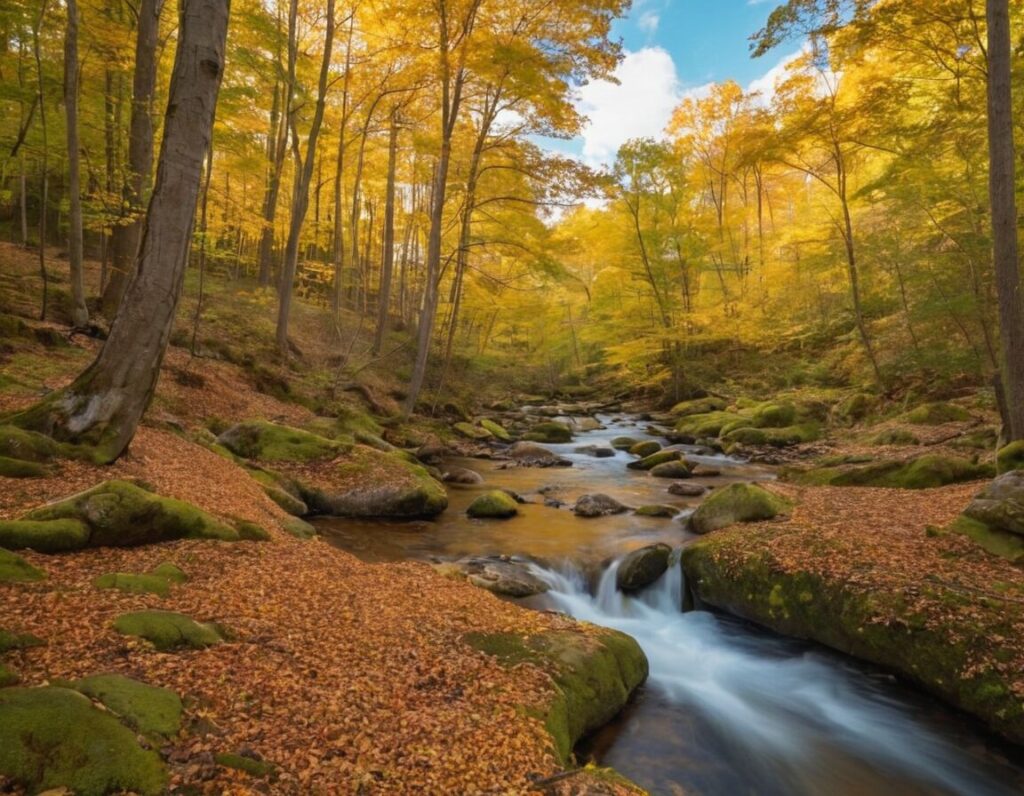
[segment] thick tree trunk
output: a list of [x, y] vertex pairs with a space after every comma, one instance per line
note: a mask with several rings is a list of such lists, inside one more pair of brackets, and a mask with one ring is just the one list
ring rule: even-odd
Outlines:
[[112, 237], [112, 270], [101, 300], [101, 312], [109, 318], [113, 317], [117, 311], [136, 264], [143, 221], [141, 217], [146, 187], [152, 167], [153, 157], [153, 127], [151, 113], [156, 80], [159, 21], [164, 0], [140, 0], [139, 6], [132, 102], [129, 137], [128, 174], [125, 190], [130, 222], [115, 227]]
[[178, 46], [170, 85], [164, 132], [155, 184], [144, 223], [136, 268], [112, 325], [109, 336], [96, 360], [70, 386], [54, 393], [31, 409], [13, 416], [10, 423], [48, 433], [58, 440], [81, 446], [97, 462], [108, 463], [118, 458], [127, 448], [154, 393], [182, 288], [190, 247], [202, 166], [210, 144], [217, 97], [223, 71], [229, 0], [181, 0]]
[[72, 298], [72, 323], [76, 328], [88, 325], [88, 311], [85, 300], [83, 265], [83, 239], [80, 185], [80, 160], [77, 103], [79, 78], [78, 55], [78, 12], [76, 0], [66, 0], [67, 24], [65, 31], [65, 52], [64, 98], [66, 121], [66, 134], [69, 168], [69, 232], [68, 236], [69, 258], [69, 268]]
[[381, 279], [378, 297], [378, 319], [372, 351], [374, 357], [380, 353], [388, 323], [394, 256], [395, 175], [397, 160], [397, 145], [399, 129], [397, 111], [392, 111], [389, 134], [388, 165], [386, 188]]
[[1011, 39], [1008, 0], [987, 0], [988, 42], [988, 118], [990, 161], [990, 193], [994, 258], [1002, 347], [1002, 377], [1005, 401], [1004, 433], [1008, 441], [1024, 439], [1024, 308], [1021, 297], [1015, 181], [1015, 156], [1011, 83]]

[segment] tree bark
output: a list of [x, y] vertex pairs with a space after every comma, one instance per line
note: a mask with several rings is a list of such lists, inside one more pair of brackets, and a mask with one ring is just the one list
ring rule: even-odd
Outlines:
[[46, 433], [58, 440], [80, 446], [80, 451], [99, 463], [113, 462], [126, 450], [153, 395], [172, 328], [186, 270], [203, 163], [210, 144], [216, 101], [223, 71], [229, 0], [181, 0], [178, 46], [171, 79], [156, 181], [145, 218], [137, 263], [105, 343], [96, 360], [69, 386], [52, 394], [37, 405], [10, 418], [14, 424]]
[[395, 176], [397, 160], [397, 145], [399, 128], [397, 110], [392, 111], [390, 123], [384, 222], [381, 280], [378, 296], [378, 313], [377, 326], [372, 351], [374, 356], [379, 355], [388, 323], [394, 256]]
[[42, 143], [41, 152], [41, 190], [39, 220], [38, 260], [42, 286], [40, 319], [45, 321], [48, 302], [48, 276], [45, 259], [45, 249], [47, 229], [48, 183], [48, 133], [45, 106], [40, 38], [41, 30], [47, 5], [45, 0], [40, 5], [39, 14], [33, 27], [33, 49], [37, 75], [37, 98], [40, 111], [40, 119]]
[[132, 102], [129, 136], [128, 178], [124, 187], [130, 221], [115, 227], [112, 237], [112, 270], [101, 300], [101, 312], [109, 318], [115, 315], [136, 266], [140, 238], [143, 226], [142, 214], [145, 192], [153, 161], [153, 127], [151, 113], [156, 80], [157, 64], [156, 56], [162, 0], [140, 0], [139, 6]]
[[68, 236], [69, 258], [69, 268], [72, 298], [72, 326], [80, 328], [88, 325], [88, 311], [85, 300], [83, 265], [83, 239], [80, 185], [80, 161], [77, 102], [79, 79], [78, 50], [78, 29], [79, 17], [76, 0], [66, 0], [67, 26], [65, 31], [64, 96], [66, 123], [66, 134], [69, 168], [69, 232]]
[[1021, 299], [1015, 183], [1015, 151], [1013, 135], [1013, 111], [1011, 87], [1012, 55], [1008, 0], [987, 0], [988, 46], [988, 122], [990, 171], [989, 175], [994, 263], [998, 301], [1002, 347], [1002, 377], [1005, 401], [1004, 434], [1008, 441], [1024, 439], [1024, 310]]

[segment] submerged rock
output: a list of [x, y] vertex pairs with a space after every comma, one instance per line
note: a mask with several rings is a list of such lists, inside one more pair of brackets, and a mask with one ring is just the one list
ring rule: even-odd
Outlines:
[[518, 514], [517, 500], [502, 490], [493, 490], [475, 498], [466, 510], [469, 517], [476, 518], [497, 518], [501, 519], [510, 518]]
[[675, 506], [659, 504], [652, 504], [650, 505], [644, 505], [636, 508], [634, 513], [639, 516], [651, 517], [670, 518], [679, 513], [679, 509]]
[[657, 543], [633, 551], [628, 554], [620, 561], [616, 576], [616, 585], [619, 590], [625, 592], [637, 592], [656, 582], [667, 570], [672, 552], [672, 548], [668, 545], [663, 543]]
[[751, 522], [771, 519], [787, 511], [792, 506], [788, 501], [754, 484], [734, 483], [714, 493], [699, 506], [689, 520], [689, 526], [695, 533], [702, 534], [739, 522]]
[[471, 557], [435, 565], [436, 569], [443, 574], [463, 576], [474, 585], [500, 595], [521, 598], [546, 592], [549, 588], [548, 584], [531, 573], [527, 562], [518, 560], [505, 556], [499, 557]]
[[701, 484], [689, 482], [677, 482], [672, 484], [668, 488], [668, 492], [671, 494], [684, 497], [697, 497], [701, 496], [707, 492], [707, 488]]
[[625, 505], [605, 494], [585, 494], [578, 498], [573, 508], [574, 513], [578, 516], [588, 518], [619, 514], [629, 510]]
[[596, 458], [610, 458], [615, 456], [615, 450], [611, 448], [597, 445], [587, 445], [575, 448], [575, 452], [592, 456]]

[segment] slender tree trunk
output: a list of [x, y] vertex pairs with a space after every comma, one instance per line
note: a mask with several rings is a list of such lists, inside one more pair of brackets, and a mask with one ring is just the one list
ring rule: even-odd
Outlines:
[[24, 157], [20, 157], [20, 164], [19, 202], [20, 206], [20, 225], [22, 246], [27, 248], [29, 244], [28, 235], [27, 194], [26, 171]]
[[[294, 144], [297, 174], [292, 205], [292, 213], [280, 284], [276, 339], [277, 347], [283, 354], [287, 354], [288, 346], [287, 338], [293, 285], [297, 268], [299, 240], [309, 201], [309, 187], [316, 158], [317, 142], [324, 114], [335, 25], [334, 14], [335, 0], [327, 0], [325, 42], [319, 77], [316, 106], [307, 141], [305, 162], [301, 163], [297, 140]], [[290, 55], [290, 72], [294, 73], [294, 61]], [[296, 7], [296, 0], [292, 0], [292, 9]]]
[[79, 17], [76, 0], [66, 0], [67, 24], [65, 31], [64, 96], [69, 173], [69, 233], [68, 237], [69, 253], [69, 268], [72, 298], [72, 326], [85, 327], [88, 323], [88, 311], [85, 300], [83, 265], [83, 239], [80, 185], [80, 160], [77, 104], [79, 77], [78, 54], [78, 29]]
[[181, 0], [178, 45], [169, 89], [167, 110], [155, 185], [146, 214], [137, 264], [107, 339], [96, 360], [69, 386], [52, 394], [36, 406], [11, 418], [14, 424], [51, 434], [55, 439], [83, 446], [97, 463], [111, 463], [126, 450], [153, 395], [172, 328], [187, 266], [203, 162], [210, 144], [216, 101], [223, 71], [229, 0]]
[[115, 227], [112, 243], [113, 267], [101, 301], [101, 311], [109, 318], [116, 313], [136, 263], [143, 223], [142, 212], [145, 205], [145, 193], [153, 163], [153, 126], [151, 113], [156, 81], [159, 23], [163, 0], [139, 0], [138, 24], [129, 137], [128, 172], [125, 188], [128, 210], [131, 216], [129, 222]]
[[1012, 51], [1008, 0], [987, 0], [988, 56], [988, 120], [990, 159], [989, 181], [992, 221], [993, 248], [1002, 346], [1002, 378], [1006, 411], [1004, 434], [1008, 441], [1024, 439], [1024, 312], [1021, 295], [1015, 186], [1015, 156], [1011, 83], [1012, 67]]
[[195, 313], [193, 320], [193, 327], [190, 345], [190, 350], [193, 356], [196, 352], [196, 342], [203, 308], [205, 287], [208, 220], [208, 203], [214, 153], [212, 135], [206, 159], [205, 172], [202, 186], [200, 206], [200, 248], [198, 258], [199, 282]]
[[381, 280], [378, 298], [378, 313], [377, 326], [372, 351], [374, 356], [379, 355], [388, 323], [394, 255], [395, 176], [397, 161], [397, 145], [399, 128], [397, 110], [393, 110], [391, 117], [389, 135], [388, 162], [385, 202]]
[[352, 67], [352, 46], [354, 34], [355, 13], [350, 16], [346, 45], [345, 68], [342, 93], [342, 111], [339, 126], [339, 134], [336, 169], [333, 189], [334, 211], [334, 226], [332, 246], [333, 279], [331, 305], [333, 315], [337, 317], [341, 312], [344, 284], [345, 254], [344, 221], [344, 196], [345, 158], [347, 146], [347, 129], [350, 112], [349, 108]]
[[41, 190], [39, 220], [39, 236], [38, 259], [42, 288], [40, 319], [45, 321], [48, 302], [48, 276], [45, 259], [45, 250], [47, 230], [48, 183], [48, 136], [43, 79], [40, 39], [41, 30], [47, 5], [45, 0], [40, 5], [39, 15], [33, 28], [33, 47], [37, 76], [37, 95], [40, 112], [40, 120], [42, 141], [41, 154]]

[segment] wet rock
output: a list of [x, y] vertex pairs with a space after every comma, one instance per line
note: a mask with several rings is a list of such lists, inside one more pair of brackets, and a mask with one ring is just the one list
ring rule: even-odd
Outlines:
[[674, 517], [680, 510], [675, 506], [660, 504], [652, 504], [650, 505], [644, 505], [637, 508], [634, 513], [638, 516], [668, 518]]
[[486, 429], [467, 422], [456, 422], [452, 427], [457, 433], [470, 440], [479, 441], [487, 440], [493, 438], [492, 433]]
[[707, 491], [706, 487], [700, 484], [691, 482], [677, 482], [672, 484], [668, 488], [668, 492], [671, 494], [684, 497], [698, 497], [703, 495]]
[[591, 417], [584, 417], [580, 418], [574, 418], [571, 423], [573, 430], [581, 432], [586, 432], [604, 429], [604, 427], [599, 421]]
[[615, 456], [615, 450], [608, 447], [596, 445], [587, 445], [575, 448], [575, 452], [584, 454], [599, 458], [610, 458]]
[[435, 466], [442, 464], [444, 459], [452, 454], [443, 444], [436, 442], [430, 442], [423, 445], [416, 450], [415, 454], [418, 459], [425, 464]]
[[716, 492], [701, 504], [690, 518], [689, 527], [695, 533], [702, 534], [740, 522], [751, 522], [771, 519], [788, 511], [791, 505], [788, 501], [754, 484], [735, 483]]
[[636, 443], [628, 449], [630, 453], [641, 458], [645, 458], [660, 451], [662, 446], [658, 442], [651, 440]]
[[471, 557], [435, 565], [436, 569], [444, 574], [452, 574], [465, 577], [471, 584], [500, 595], [519, 598], [536, 595], [548, 591], [548, 585], [530, 572], [528, 563], [505, 556], [499, 557]]
[[574, 513], [579, 517], [590, 518], [623, 513], [629, 509], [618, 501], [605, 494], [587, 494], [579, 497], [573, 508]]
[[672, 551], [671, 547], [663, 543], [656, 543], [631, 552], [623, 558], [616, 573], [616, 585], [619, 590], [625, 592], [633, 592], [641, 590], [657, 581], [667, 570]]
[[640, 440], [627, 436], [621, 436], [613, 439], [610, 444], [615, 450], [629, 450], [634, 446], [638, 444]]
[[557, 498], [549, 497], [544, 497], [544, 506], [551, 508], [563, 508], [566, 504], [565, 502]]
[[518, 513], [517, 502], [505, 492], [501, 490], [495, 490], [479, 496], [472, 501], [467, 510], [468, 517], [477, 518], [489, 518], [506, 519], [514, 516]]
[[483, 483], [484, 479], [480, 474], [467, 468], [457, 467], [452, 466], [442, 470], [442, 477], [444, 482], [462, 485], [474, 485]]
[[640, 459], [631, 462], [627, 464], [628, 469], [641, 470], [651, 470], [659, 465], [667, 463], [675, 462], [681, 459], [681, 455], [678, 450], [659, 450]]
[[721, 470], [711, 466], [701, 464], [697, 464], [692, 470], [691, 473], [693, 477], [703, 477], [708, 478], [713, 477], [717, 477], [721, 475]]
[[573, 433], [569, 426], [559, 422], [549, 421], [534, 425], [527, 434], [524, 435], [524, 440], [552, 444], [568, 443], [572, 441]]
[[680, 458], [679, 460], [662, 463], [650, 469], [650, 473], [653, 477], [673, 479], [686, 479], [691, 477], [692, 473], [691, 464]]
[[508, 448], [506, 452], [509, 457], [520, 466], [533, 467], [571, 466], [571, 461], [560, 456], [539, 444], [527, 441], [521, 441], [515, 443]]

